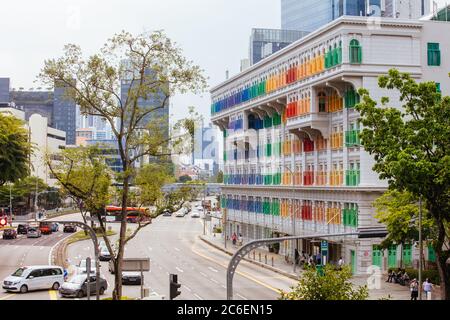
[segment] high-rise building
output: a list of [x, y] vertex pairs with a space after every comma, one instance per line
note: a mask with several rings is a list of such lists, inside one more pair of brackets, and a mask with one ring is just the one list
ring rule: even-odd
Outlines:
[[218, 161], [218, 143], [217, 138], [218, 134], [217, 129], [210, 124], [205, 127], [203, 121], [199, 121], [195, 126], [194, 135], [194, 143], [192, 164], [193, 164], [210, 173], [210, 175], [215, 175], [218, 171], [219, 166]]
[[354, 106], [359, 102], [358, 89], [366, 88], [377, 102], [383, 97], [389, 97], [389, 106], [400, 109], [405, 102], [401, 102], [398, 91], [379, 89], [378, 77], [393, 68], [412, 74], [419, 81], [433, 81], [444, 96], [450, 93], [448, 77], [450, 58], [443, 53], [450, 51], [450, 23], [436, 21], [382, 18], [377, 29], [367, 29], [369, 18], [345, 16], [333, 21], [266, 59], [264, 63], [257, 64], [212, 88], [211, 121], [221, 129], [224, 137], [224, 183], [221, 196], [221, 207], [225, 223], [224, 230], [227, 237], [241, 233], [245, 241], [289, 235], [308, 236], [314, 240], [289, 241], [280, 246], [280, 254], [293, 258], [295, 249], [312, 255], [321, 253], [321, 242], [325, 240], [328, 250], [327, 262], [336, 263], [341, 256], [350, 264], [354, 273], [365, 274], [377, 265], [383, 273], [390, 268], [418, 263], [419, 251], [411, 245], [401, 246], [394, 245], [386, 251], [380, 248], [381, 239], [336, 238], [318, 235], [334, 233], [355, 232], [359, 229], [380, 226], [372, 203], [387, 190], [387, 180], [381, 180], [373, 170], [374, 159], [360, 143], [360, 115]]
[[416, 19], [428, 14], [430, 10], [430, 0], [411, 0], [407, 1], [401, 0], [281, 0], [281, 21], [282, 29], [307, 31], [311, 32], [332, 21], [344, 15], [355, 16], [388, 17], [411, 19]]
[[67, 98], [64, 93], [66, 89], [61, 86], [55, 86], [54, 91], [26, 90], [10, 90], [8, 95], [4, 88], [9, 87], [9, 78], [5, 78], [0, 80], [0, 86], [3, 98], [9, 98], [9, 102], [13, 102], [25, 112], [25, 119], [27, 122], [33, 114], [38, 114], [47, 119], [49, 126], [62, 131], [66, 132], [66, 143], [69, 145], [75, 145], [76, 141], [76, 136], [75, 132], [76, 128], [76, 105], [74, 101]]
[[10, 79], [8, 78], [0, 78], [0, 103], [5, 104], [10, 102], [9, 94], [10, 88]]
[[306, 35], [309, 32], [305, 32], [294, 30], [264, 29], [260, 28], [253, 28], [251, 34], [250, 38], [249, 57], [251, 65], [255, 64], [274, 53], [282, 49]]

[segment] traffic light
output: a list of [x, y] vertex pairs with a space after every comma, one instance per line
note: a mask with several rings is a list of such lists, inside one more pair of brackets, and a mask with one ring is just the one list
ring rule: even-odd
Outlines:
[[0, 220], [0, 227], [5, 227], [7, 225], [8, 221], [7, 222], [7, 217], [1, 217]]
[[175, 274], [170, 274], [170, 300], [172, 300], [176, 297], [181, 294], [181, 291], [177, 290], [181, 287], [181, 284], [178, 284], [177, 275]]

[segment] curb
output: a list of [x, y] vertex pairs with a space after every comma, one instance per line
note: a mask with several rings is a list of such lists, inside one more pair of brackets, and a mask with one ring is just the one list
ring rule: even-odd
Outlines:
[[[241, 259], [243, 260], [261, 267], [272, 271], [292, 279], [295, 280], [299, 280], [299, 276], [295, 275], [267, 265], [244, 257], [244, 258]], [[233, 255], [233, 253], [218, 245], [217, 245], [199, 235], [199, 239], [211, 246], [231, 256]]]

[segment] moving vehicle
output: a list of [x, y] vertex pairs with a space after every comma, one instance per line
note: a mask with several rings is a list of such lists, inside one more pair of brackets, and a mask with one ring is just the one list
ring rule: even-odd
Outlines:
[[110, 261], [112, 257], [106, 245], [99, 247], [99, 260], [102, 261]]
[[122, 272], [122, 284], [125, 285], [141, 285], [142, 280], [140, 272]]
[[142, 212], [136, 211], [129, 211], [131, 212], [127, 213], [127, 219], [126, 219], [128, 223], [151, 222], [151, 217]]
[[[127, 212], [127, 221], [132, 222], [136, 221], [137, 222], [136, 220], [140, 213], [142, 217], [145, 217], [145, 219], [151, 219], [150, 215], [150, 211], [148, 208], [128, 207], [126, 208]], [[105, 215], [102, 219], [104, 220], [102, 221], [120, 221], [120, 216], [122, 212], [122, 207], [114, 206], [107, 206], [105, 211]]]
[[20, 234], [27, 234], [30, 227], [28, 224], [19, 224], [17, 228], [17, 233]]
[[182, 209], [178, 211], [175, 215], [175, 217], [184, 217], [186, 215], [187, 211], [187, 209], [183, 208]]
[[59, 266], [27, 266], [19, 268], [10, 276], [4, 279], [2, 287], [7, 291], [25, 293], [34, 290], [48, 289], [59, 290], [60, 284], [64, 283], [63, 268]]
[[[60, 295], [64, 297], [72, 297], [81, 298], [87, 295], [87, 275], [77, 275], [73, 277], [68, 281], [63, 283], [59, 290]], [[89, 287], [91, 296], [96, 294], [96, 275], [91, 275], [89, 279]], [[108, 286], [107, 280], [101, 277], [99, 279], [99, 295], [103, 295], [106, 290], [107, 290]]]
[[57, 223], [53, 223], [52, 222], [51, 227], [52, 232], [58, 232], [59, 228], [59, 224]]
[[[77, 266], [77, 273], [80, 274], [87, 274], [87, 261], [86, 259], [82, 259]], [[91, 262], [91, 268], [90, 273], [93, 274], [91, 273], [95, 274], [95, 261], [94, 263], [92, 259]]]
[[35, 227], [30, 227], [28, 230], [27, 234], [27, 238], [37, 238], [41, 237], [41, 230], [39, 228]]
[[5, 229], [3, 232], [3, 239], [16, 239], [17, 237], [17, 233], [15, 229]]
[[172, 216], [172, 213], [168, 210], [167, 209], [163, 211], [162, 216]]
[[72, 224], [64, 224], [63, 231], [65, 233], [73, 233], [77, 231], [77, 226], [76, 226]]
[[200, 218], [200, 213], [197, 211], [192, 211], [191, 216], [191, 218]]
[[46, 234], [47, 235], [52, 233], [52, 222], [45, 221], [41, 221], [39, 224], [39, 230], [40, 230], [42, 234]]

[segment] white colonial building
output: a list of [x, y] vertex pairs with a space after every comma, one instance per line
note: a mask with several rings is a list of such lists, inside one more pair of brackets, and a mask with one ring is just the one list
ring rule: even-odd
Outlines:
[[[387, 182], [378, 180], [378, 175], [372, 171], [374, 160], [360, 145], [359, 134], [361, 128], [358, 122], [359, 114], [354, 108], [359, 101], [358, 88], [366, 88], [378, 102], [383, 96], [390, 97], [390, 106], [400, 107], [398, 92], [379, 89], [378, 77], [392, 68], [409, 73], [419, 81], [436, 81], [438, 89], [447, 95], [450, 91], [449, 74], [450, 68], [450, 23], [435, 21], [419, 21], [384, 18], [376, 20], [362, 17], [341, 17], [217, 86], [212, 89], [212, 122], [222, 130], [224, 137], [224, 186], [222, 190], [221, 205], [227, 223], [226, 230], [228, 236], [235, 232], [241, 233], [246, 240], [286, 235], [311, 235], [325, 233], [354, 231], [358, 228], [378, 225], [371, 203], [386, 190]], [[376, 265], [385, 270], [396, 265], [401, 258], [407, 264], [414, 264], [417, 259], [413, 244], [401, 248], [393, 247], [385, 252], [377, 247], [381, 239], [361, 239], [347, 237], [286, 242], [281, 247], [280, 253], [292, 258], [294, 247], [309, 254], [319, 254], [321, 240], [328, 241], [328, 262], [336, 262], [341, 255], [352, 266], [354, 273], [365, 273], [369, 266]], [[429, 260], [433, 260], [433, 251], [428, 252]]]

